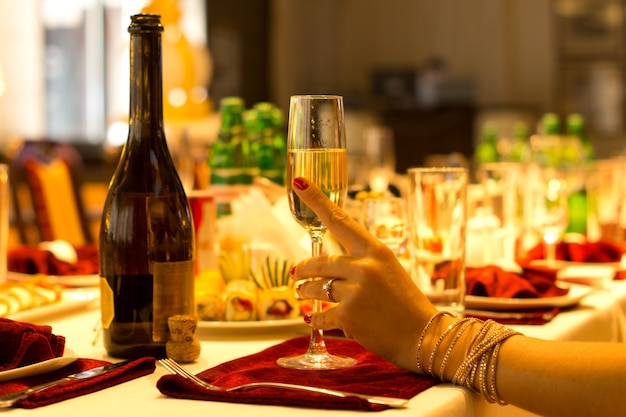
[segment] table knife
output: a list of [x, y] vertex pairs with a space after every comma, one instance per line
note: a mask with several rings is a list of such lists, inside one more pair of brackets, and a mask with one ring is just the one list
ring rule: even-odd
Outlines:
[[11, 407], [16, 402], [33, 394], [44, 390], [64, 382], [94, 377], [108, 372], [112, 370], [120, 367], [130, 362], [131, 361], [123, 361], [121, 362], [115, 363], [97, 367], [87, 370], [66, 376], [67, 377], [62, 378], [16, 392], [4, 395], [0, 395], [0, 408], [4, 408]]

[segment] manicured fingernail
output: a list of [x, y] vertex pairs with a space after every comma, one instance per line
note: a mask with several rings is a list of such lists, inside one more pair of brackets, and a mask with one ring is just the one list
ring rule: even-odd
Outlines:
[[290, 270], [289, 274], [293, 276], [295, 273], [296, 266], [294, 264]]
[[301, 295], [301, 289], [304, 283], [305, 282], [301, 282], [296, 285], [296, 293], [299, 295]]
[[306, 324], [310, 324], [312, 319], [312, 315], [309, 313], [308, 313], [304, 315], [303, 319]]
[[305, 179], [301, 177], [297, 177], [293, 179], [293, 185], [300, 190], [306, 190], [309, 186], [309, 185], [305, 180]]

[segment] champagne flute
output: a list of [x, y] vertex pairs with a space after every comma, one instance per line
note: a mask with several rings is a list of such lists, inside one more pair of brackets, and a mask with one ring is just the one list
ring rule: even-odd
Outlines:
[[571, 138], [557, 135], [533, 135], [530, 140], [530, 148], [528, 153], [526, 183], [530, 209], [530, 220], [536, 230], [540, 232], [543, 239], [545, 261], [547, 266], [552, 268], [556, 267], [556, 248], [568, 226], [569, 200], [573, 184], [579, 183], [581, 153], [580, 144]]
[[[312, 256], [318, 256], [322, 254], [324, 236], [327, 229], [314, 212], [298, 198], [292, 188], [292, 180], [296, 177], [304, 177], [318, 185], [335, 204], [342, 206], [346, 198], [348, 185], [347, 172], [347, 160], [343, 100], [341, 96], [323, 95], [299, 95], [291, 97], [290, 104], [288, 132], [288, 152], [285, 183], [287, 187], [291, 212], [300, 225], [309, 233], [312, 244]], [[294, 356], [279, 358], [277, 364], [284, 367], [299, 369], [339, 369], [353, 366], [357, 362], [353, 358], [329, 354], [326, 348], [322, 330], [313, 328], [307, 352]], [[314, 300], [313, 312], [321, 311], [321, 300]]]
[[552, 268], [556, 267], [556, 247], [566, 229], [568, 222], [568, 205], [566, 184], [564, 180], [556, 176], [551, 176], [545, 180], [543, 188], [543, 193], [540, 193], [539, 203], [536, 208], [535, 217], [536, 224], [543, 237], [544, 249], [544, 255], [547, 266]]

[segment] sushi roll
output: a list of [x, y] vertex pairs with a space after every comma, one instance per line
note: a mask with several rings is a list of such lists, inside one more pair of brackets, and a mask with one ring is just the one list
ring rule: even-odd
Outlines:
[[196, 276], [195, 289], [195, 294], [198, 319], [202, 321], [222, 321], [224, 318], [224, 302], [223, 295], [225, 283], [219, 271], [205, 271]]
[[253, 281], [247, 280], [234, 280], [227, 283], [224, 293], [225, 321], [252, 321], [257, 320], [257, 288]]
[[294, 288], [289, 286], [282, 286], [264, 289], [259, 291], [259, 297], [258, 308], [259, 320], [276, 320], [296, 318], [300, 315], [300, 304], [296, 297]]

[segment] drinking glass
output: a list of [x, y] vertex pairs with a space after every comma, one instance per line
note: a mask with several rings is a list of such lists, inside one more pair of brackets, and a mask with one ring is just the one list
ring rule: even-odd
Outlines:
[[591, 241], [603, 240], [606, 241], [614, 241], [618, 239], [618, 233], [620, 198], [621, 175], [616, 158], [596, 160], [586, 169], [586, 187], [588, 202], [588, 223], [587, 238]]
[[391, 128], [384, 126], [374, 125], [366, 128], [364, 133], [365, 145], [365, 162], [368, 173], [368, 182], [371, 190], [384, 195], [387, 191], [391, 180], [395, 174], [396, 163], [395, 160], [395, 151], [393, 135]]
[[[295, 219], [309, 234], [312, 244], [312, 256], [322, 255], [324, 236], [327, 228], [310, 208], [300, 200], [292, 188], [292, 180], [296, 177], [304, 177], [317, 184], [332, 201], [341, 207], [346, 199], [348, 186], [346, 145], [343, 99], [341, 96], [326, 95], [300, 95], [291, 97], [288, 130], [288, 151], [286, 171], [286, 183], [291, 211]], [[346, 368], [356, 364], [356, 360], [349, 357], [328, 354], [322, 330], [313, 328], [307, 352], [295, 356], [279, 358], [277, 364], [286, 368], [323, 370]], [[320, 300], [314, 300], [313, 311], [320, 312], [322, 304]]]
[[403, 248], [406, 247], [406, 242], [407, 228], [406, 223], [407, 219], [406, 206], [406, 201], [400, 197], [383, 197], [379, 198], [369, 198], [364, 200], [362, 204], [361, 222], [369, 232], [392, 250], [398, 256], [402, 255]]
[[411, 257], [411, 275], [419, 288], [437, 308], [461, 316], [464, 310], [465, 286], [466, 203], [468, 172], [463, 168], [442, 167], [444, 168], [412, 168], [408, 170], [409, 183], [408, 194], [408, 216]]
[[582, 215], [586, 216], [586, 209], [571, 199], [572, 192], [584, 188], [584, 172], [580, 161], [582, 153], [579, 142], [569, 137], [552, 135], [533, 135], [530, 140], [530, 148], [527, 159], [525, 191], [526, 191], [525, 202], [529, 211], [527, 218], [532, 228], [540, 233], [543, 239], [545, 261], [548, 266], [554, 267], [556, 262], [556, 246], [569, 226], [571, 212], [585, 211]]
[[520, 198], [519, 191], [520, 178], [522, 169], [520, 164], [512, 162], [495, 162], [483, 164], [477, 169], [477, 175], [479, 182], [477, 186], [478, 201], [474, 210], [468, 209], [466, 259], [466, 266], [482, 266], [494, 263], [498, 264], [502, 263], [506, 264], [515, 261], [515, 246], [521, 230], [521, 218], [518, 208]]
[[532, 212], [531, 221], [534, 227], [541, 235], [543, 239], [544, 249], [544, 256], [547, 266], [554, 267], [556, 263], [556, 247], [567, 227], [568, 223], [568, 191], [566, 181], [553, 172], [553, 170], [544, 168], [540, 174], [536, 178], [536, 183], [532, 185], [533, 189], [531, 208]]

